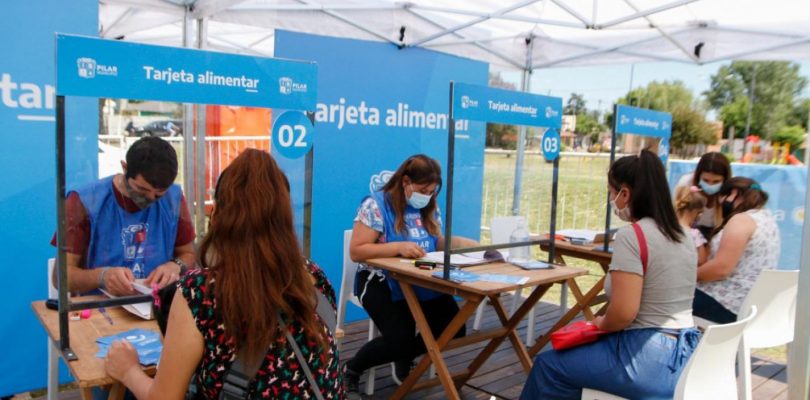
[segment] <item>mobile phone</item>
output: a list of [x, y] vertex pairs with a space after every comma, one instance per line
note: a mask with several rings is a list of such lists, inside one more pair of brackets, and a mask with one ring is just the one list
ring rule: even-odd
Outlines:
[[45, 301], [46, 308], [47, 308], [51, 310], [58, 310], [58, 300], [56, 299], [49, 299]]
[[418, 260], [414, 263], [417, 268], [427, 270], [431, 270], [436, 267], [436, 263], [431, 261], [426, 261]]

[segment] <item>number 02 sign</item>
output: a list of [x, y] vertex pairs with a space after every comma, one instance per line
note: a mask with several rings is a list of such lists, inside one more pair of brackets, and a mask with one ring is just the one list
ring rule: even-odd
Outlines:
[[542, 151], [544, 156], [547, 161], [552, 161], [556, 159], [559, 155], [561, 146], [561, 139], [559, 133], [554, 129], [548, 129], [545, 133], [542, 139], [541, 144]]
[[272, 144], [279, 154], [287, 158], [293, 159], [302, 157], [309, 151], [312, 146], [312, 134], [313, 126], [311, 122], [304, 113], [296, 111], [287, 111], [277, 118], [273, 126], [272, 135]]

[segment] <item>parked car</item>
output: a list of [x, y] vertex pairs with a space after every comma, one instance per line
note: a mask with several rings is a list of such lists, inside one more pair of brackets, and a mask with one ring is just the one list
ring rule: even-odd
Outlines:
[[135, 130], [133, 136], [140, 137], [146, 136], [169, 137], [182, 136], [183, 130], [182, 122], [174, 120], [164, 120], [162, 121], [155, 121]]

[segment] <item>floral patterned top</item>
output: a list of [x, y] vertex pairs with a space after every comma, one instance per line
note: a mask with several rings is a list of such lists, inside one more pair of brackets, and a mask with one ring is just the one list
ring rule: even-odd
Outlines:
[[[777, 268], [780, 255], [780, 233], [773, 214], [768, 209], [756, 209], [745, 212], [756, 222], [756, 229], [746, 245], [745, 249], [732, 274], [723, 280], [708, 282], [699, 282], [697, 288], [712, 297], [727, 309], [738, 315], [743, 301], [753, 286], [762, 270]], [[723, 234], [722, 230], [713, 237], [711, 244], [711, 254], [712, 258], [716, 255]]]
[[[194, 270], [184, 277], [180, 287], [183, 295], [188, 304], [196, 324], [203, 336], [205, 347], [200, 364], [196, 370], [193, 382], [197, 386], [198, 398], [215, 399], [219, 397], [226, 373], [237, 355], [232, 340], [227, 333], [218, 312], [213, 294], [214, 279], [204, 270]], [[285, 335], [278, 335], [277, 339], [270, 346], [257, 373], [249, 385], [248, 399], [312, 399], [316, 398], [291, 346], [288, 345]], [[287, 326], [308, 362], [311, 371], [325, 399], [345, 399], [342, 376], [339, 372], [338, 351], [332, 331], [328, 335], [330, 347], [324, 364], [315, 351], [317, 344], [307, 339], [300, 325], [296, 321], [287, 322]], [[322, 270], [314, 263], [307, 260], [306, 267], [316, 280], [315, 287], [321, 291], [335, 309], [335, 292]]]

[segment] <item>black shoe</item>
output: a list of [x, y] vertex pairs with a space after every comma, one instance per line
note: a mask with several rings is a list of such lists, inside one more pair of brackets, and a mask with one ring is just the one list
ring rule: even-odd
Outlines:
[[392, 378], [397, 385], [402, 385], [402, 382], [407, 378], [414, 366], [413, 360], [391, 362], [392, 374]]
[[348, 368], [347, 364], [344, 364], [343, 369], [344, 380], [346, 391], [346, 399], [351, 400], [358, 400], [362, 399], [360, 392], [359, 385], [360, 378], [361, 374], [354, 371]]

